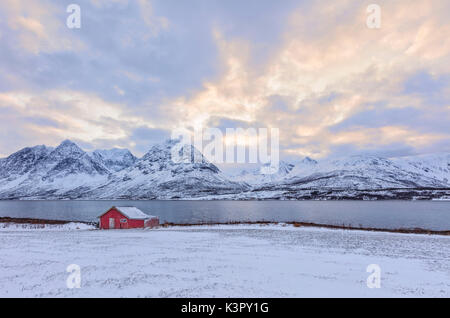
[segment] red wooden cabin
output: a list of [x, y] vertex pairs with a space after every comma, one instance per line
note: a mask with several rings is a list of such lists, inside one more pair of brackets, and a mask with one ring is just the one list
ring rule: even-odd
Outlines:
[[159, 226], [159, 221], [158, 217], [148, 215], [143, 212], [135, 207], [113, 207], [107, 211], [99, 216], [100, 221], [99, 225], [100, 229], [122, 229], [145, 228], [151, 228]]

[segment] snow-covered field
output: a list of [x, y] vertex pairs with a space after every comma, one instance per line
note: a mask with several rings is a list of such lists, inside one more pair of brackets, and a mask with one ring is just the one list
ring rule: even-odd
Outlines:
[[[392, 297], [450, 297], [450, 237], [380, 233], [279, 226], [240, 225], [242, 226], [176, 227], [154, 230], [117, 230], [109, 231], [89, 230], [19, 229], [9, 230], [4, 228], [0, 233], [0, 297], [230, 297], [311, 297], [315, 296], [334, 297]], [[369, 275], [366, 271], [369, 264], [378, 264], [381, 269], [381, 289], [368, 289], [366, 282]], [[81, 267], [81, 289], [68, 289], [65, 283], [70, 274], [66, 270], [71, 263]]]

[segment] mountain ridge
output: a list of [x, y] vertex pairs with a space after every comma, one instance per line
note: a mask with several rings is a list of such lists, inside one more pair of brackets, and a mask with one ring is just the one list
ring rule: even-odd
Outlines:
[[277, 173], [273, 175], [263, 175], [257, 170], [247, 171], [237, 175], [228, 175], [206, 159], [197, 149], [190, 145], [180, 145], [179, 154], [188, 154], [188, 161], [176, 163], [171, 160], [172, 151], [179, 141], [170, 140], [154, 146], [141, 158], [137, 158], [127, 149], [95, 150], [87, 153], [71, 140], [65, 140], [55, 148], [42, 145], [24, 148], [0, 160], [0, 199], [228, 199], [232, 200], [275, 199], [402, 199], [413, 199], [417, 198], [430, 199], [450, 196], [450, 157], [449, 153], [392, 158], [363, 155], [317, 161], [307, 157], [295, 162], [281, 162]]

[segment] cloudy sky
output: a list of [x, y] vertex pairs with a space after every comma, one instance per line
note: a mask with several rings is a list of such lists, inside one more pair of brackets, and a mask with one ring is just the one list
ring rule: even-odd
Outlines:
[[[166, 140], [173, 128], [212, 127], [258, 127], [279, 128], [282, 157], [309, 156], [316, 158], [364, 153], [393, 156], [450, 151], [450, 0], [381, 1], [317, 0], [72, 0], [1, 0], [0, 5], [0, 158], [26, 146], [41, 144], [55, 146], [64, 139], [71, 139], [87, 150], [98, 148], [125, 147], [142, 156], [154, 142]], [[81, 29], [70, 29], [66, 26], [67, 6], [76, 2], [81, 8]], [[367, 28], [367, 6], [374, 2], [381, 7], [381, 29]]]

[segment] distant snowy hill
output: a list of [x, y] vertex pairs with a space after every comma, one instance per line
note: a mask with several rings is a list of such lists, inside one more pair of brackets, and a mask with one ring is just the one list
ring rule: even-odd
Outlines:
[[304, 159], [296, 163], [289, 173], [285, 176], [287, 177], [290, 175], [306, 175], [310, 174], [315, 170], [318, 163], [317, 161], [312, 159], [308, 157], [305, 157]]
[[[329, 160], [312, 165], [306, 168], [303, 166], [298, 169], [294, 169], [281, 183], [288, 185], [315, 187], [338, 188], [365, 189], [402, 188], [441, 187], [450, 186], [442, 177], [438, 178], [434, 175], [427, 173], [423, 173], [408, 163], [407, 159], [399, 158], [395, 160], [371, 156], [350, 156], [350, 157], [334, 160]], [[422, 162], [422, 168], [428, 166], [428, 162]]]
[[262, 166], [252, 170], [244, 170], [237, 174], [233, 175], [229, 175], [230, 179], [237, 182], [244, 182], [248, 184], [253, 186], [273, 182], [279, 181], [286, 177], [291, 171], [295, 167], [295, 163], [289, 163], [284, 161], [280, 161], [279, 168], [277, 172], [272, 174], [264, 174], [264, 168], [270, 168], [269, 165], [271, 164], [262, 165]]
[[450, 193], [449, 155], [394, 158], [390, 159], [363, 155], [317, 162], [308, 160], [296, 165], [287, 176], [280, 180], [267, 183], [255, 184], [251, 194], [242, 195], [241, 199], [255, 198], [260, 199], [403, 199], [426, 199], [447, 197]]
[[443, 198], [450, 196], [450, 154], [441, 154], [394, 158], [383, 158], [372, 156], [350, 156], [345, 158], [316, 161], [309, 158], [293, 163], [281, 162], [278, 171], [273, 174], [263, 174], [264, 167], [229, 176], [223, 173], [192, 146], [185, 145], [179, 150], [188, 153], [191, 158], [195, 155], [201, 160], [176, 163], [171, 158], [172, 149], [178, 143], [172, 140], [155, 146], [141, 158], [137, 158], [127, 149], [96, 150], [89, 154], [67, 139], [54, 149], [43, 145], [25, 148], [7, 157], [0, 160], [0, 199], [246, 199], [415, 199]]
[[440, 181], [443, 184], [449, 184], [450, 180], [450, 154], [433, 154], [429, 155], [423, 155], [410, 157], [392, 158], [393, 162], [399, 165], [402, 169]]

